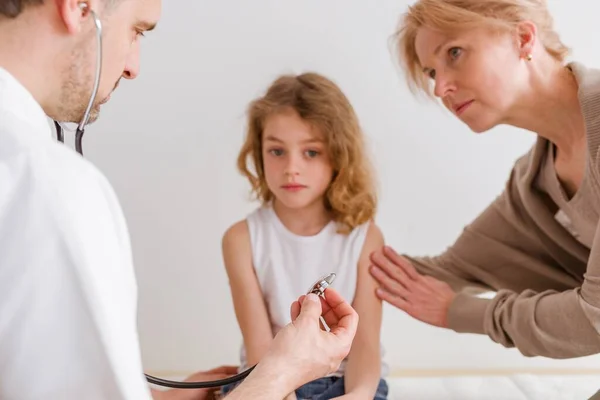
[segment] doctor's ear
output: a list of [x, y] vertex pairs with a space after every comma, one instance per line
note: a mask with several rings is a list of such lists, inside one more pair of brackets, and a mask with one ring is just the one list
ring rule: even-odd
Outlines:
[[79, 33], [88, 25], [88, 29], [93, 29], [93, 24], [88, 21], [91, 19], [90, 9], [96, 10], [100, 2], [99, 0], [90, 0], [86, 1], [78, 0], [55, 0], [59, 16], [64, 24], [65, 27], [68, 34], [75, 35]]

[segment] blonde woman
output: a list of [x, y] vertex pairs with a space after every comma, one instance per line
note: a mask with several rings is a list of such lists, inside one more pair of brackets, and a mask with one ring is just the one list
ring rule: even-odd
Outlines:
[[[474, 221], [466, 227], [457, 241], [442, 254], [434, 257], [400, 256], [388, 247], [373, 254], [371, 273], [379, 282], [378, 296], [423, 322], [461, 332], [485, 334], [505, 347], [517, 347], [523, 355], [568, 358], [600, 353], [600, 237], [597, 233], [600, 204], [600, 72], [577, 63], [566, 63], [567, 48], [553, 29], [553, 22], [544, 0], [419, 0], [401, 18], [397, 41], [399, 51], [411, 89], [437, 98], [474, 132], [481, 133], [503, 123], [535, 132], [539, 138], [529, 152], [516, 161], [503, 193]], [[485, 299], [474, 296], [468, 287], [497, 291], [495, 298]]]

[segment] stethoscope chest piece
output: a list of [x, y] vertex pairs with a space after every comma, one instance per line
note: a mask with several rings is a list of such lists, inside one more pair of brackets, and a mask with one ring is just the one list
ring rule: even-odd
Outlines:
[[324, 293], [326, 289], [330, 287], [336, 276], [335, 272], [329, 274], [322, 277], [313, 284], [308, 290], [307, 294], [312, 293], [324, 298], [325, 294]]

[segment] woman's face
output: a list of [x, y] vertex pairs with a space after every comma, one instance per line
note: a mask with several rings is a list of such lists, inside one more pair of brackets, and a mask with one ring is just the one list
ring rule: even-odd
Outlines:
[[416, 52], [424, 73], [432, 80], [435, 96], [439, 97], [448, 109], [475, 132], [484, 132], [505, 121], [527, 84], [528, 71], [525, 65], [526, 61], [524, 57], [529, 51], [528, 43], [523, 44], [518, 34], [494, 33], [487, 29], [474, 29], [450, 34], [422, 26], [418, 31], [415, 40]]

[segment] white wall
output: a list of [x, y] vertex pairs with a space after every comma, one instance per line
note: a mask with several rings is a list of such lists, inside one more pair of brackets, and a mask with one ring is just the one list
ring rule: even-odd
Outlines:
[[[533, 143], [533, 135], [503, 127], [478, 137], [437, 105], [412, 98], [391, 58], [389, 40], [400, 12], [406, 9], [408, 1], [322, 0], [284, 1], [255, 0], [251, 1], [165, 1], [160, 27], [143, 41], [142, 74], [135, 82], [123, 82], [110, 104], [104, 106], [101, 121], [89, 128], [85, 141], [86, 155], [106, 173], [119, 195], [130, 226], [140, 290], [139, 322], [145, 367], [154, 371], [189, 371], [224, 363], [235, 363], [240, 341], [220, 252], [220, 238], [225, 229], [256, 206], [247, 201], [247, 184], [235, 171], [235, 158], [243, 136], [244, 110], [249, 100], [260, 94], [279, 73], [315, 70], [337, 81], [354, 104], [370, 141], [382, 187], [381, 210], [378, 219], [388, 243], [410, 254], [435, 254], [450, 245], [463, 226], [476, 216], [502, 189], [513, 161]], [[397, 310], [386, 306], [383, 333], [388, 361], [393, 369], [474, 368], [591, 368], [600, 365], [599, 357], [565, 361], [527, 359], [480, 336], [459, 335], [416, 322]], [[600, 46], [594, 38], [600, 34], [597, 18], [598, 4], [582, 0], [560, 1], [549, 1], [564, 39], [574, 46], [576, 59], [600, 67]]]

